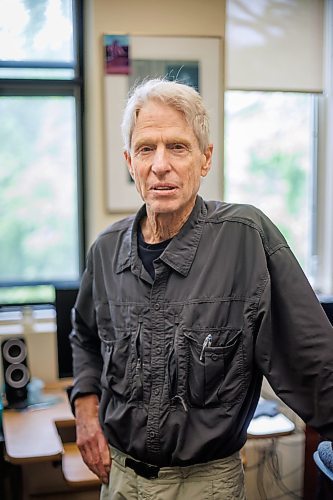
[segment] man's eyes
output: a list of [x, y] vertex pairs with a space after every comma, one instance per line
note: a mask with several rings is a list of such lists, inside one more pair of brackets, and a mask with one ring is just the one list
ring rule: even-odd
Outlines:
[[146, 145], [139, 147], [137, 150], [137, 154], [143, 154], [148, 153], [154, 150], [154, 148], [153, 146]]
[[184, 144], [180, 143], [172, 143], [167, 146], [167, 148], [171, 150], [176, 151], [178, 152], [187, 150], [187, 148]]
[[[166, 145], [166, 149], [173, 152], [179, 153], [184, 151], [188, 151], [188, 149], [189, 149], [187, 145], [182, 143], [170, 143]], [[150, 153], [156, 150], [156, 146], [146, 144], [148, 145], [142, 145], [137, 148], [136, 149], [136, 154], [139, 155], [145, 155]]]

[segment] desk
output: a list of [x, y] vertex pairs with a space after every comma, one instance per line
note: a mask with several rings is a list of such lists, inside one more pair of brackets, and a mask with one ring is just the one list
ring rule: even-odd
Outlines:
[[[23, 464], [27, 462], [37, 462], [61, 460], [64, 451], [62, 441], [59, 435], [59, 430], [69, 427], [73, 427], [75, 422], [65, 391], [57, 385], [53, 389], [48, 386], [44, 392], [58, 398], [59, 402], [47, 408], [37, 409], [31, 408], [23, 411], [5, 410], [3, 416], [3, 426], [6, 448], [7, 460], [14, 464]], [[259, 417], [251, 422], [248, 432], [248, 438], [263, 438], [276, 437], [292, 433], [295, 428], [294, 424], [281, 413], [272, 418]]]
[[61, 460], [63, 452], [63, 444], [59, 435], [57, 428], [74, 426], [74, 418], [67, 400], [67, 394], [61, 386], [66, 384], [58, 384], [53, 387], [50, 386], [45, 389], [45, 393], [59, 398], [59, 402], [46, 408], [31, 408], [23, 411], [7, 410], [3, 411], [3, 429], [6, 451], [6, 457], [9, 462], [22, 465], [27, 462], [37, 462]]
[[[31, 483], [31, 470], [36, 474], [37, 469], [39, 475], [47, 478], [47, 474], [52, 472], [50, 465], [46, 468], [45, 464], [59, 463], [58, 472], [61, 470], [60, 463], [62, 463], [62, 468], [67, 470], [67, 486], [70, 482], [73, 474], [76, 482], [81, 484], [82, 488], [88, 487], [96, 477], [91, 473], [90, 478], [84, 470], [83, 477], [79, 475], [75, 462], [71, 460], [71, 466], [67, 466], [64, 457], [71, 459], [71, 446], [67, 449], [59, 434], [63, 435], [68, 428], [69, 432], [74, 426], [74, 418], [69, 405], [65, 391], [57, 385], [53, 387], [47, 386], [44, 393], [59, 397], [59, 402], [47, 408], [41, 409], [31, 409], [24, 411], [5, 410], [4, 415], [4, 430], [7, 460], [13, 464], [21, 466], [27, 473], [24, 477], [24, 483], [29, 491], [35, 487]], [[249, 442], [255, 442], [257, 438], [279, 437], [293, 432], [293, 423], [281, 415], [276, 417], [270, 418], [263, 426], [263, 420], [268, 417], [258, 417], [249, 428]], [[247, 458], [251, 458], [252, 450]], [[74, 449], [75, 456], [77, 457], [76, 450]], [[283, 417], [283, 425], [280, 424]], [[18, 494], [16, 498], [22, 498]], [[97, 489], [98, 485], [93, 485]]]
[[278, 414], [272, 417], [264, 416], [260, 416], [256, 418], [251, 421], [247, 432], [248, 438], [275, 438], [291, 434], [295, 431], [295, 424], [290, 420], [282, 413], [278, 413]]
[[11, 500], [30, 499], [31, 494], [42, 495], [42, 498], [49, 498], [48, 494], [61, 493], [64, 499], [88, 499], [99, 498], [100, 481], [87, 467], [84, 463], [75, 444], [75, 420], [68, 402], [65, 387], [69, 385], [69, 380], [52, 386], [48, 385], [45, 389], [43, 395], [55, 398], [56, 402], [49, 406], [42, 408], [38, 406], [19, 411], [7, 409], [3, 413], [3, 431], [5, 443], [5, 458], [9, 463], [10, 495]]

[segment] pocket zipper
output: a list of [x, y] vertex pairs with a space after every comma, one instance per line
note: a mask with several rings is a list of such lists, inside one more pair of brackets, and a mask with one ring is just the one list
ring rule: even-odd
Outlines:
[[178, 314], [176, 315], [174, 320], [175, 324], [175, 332], [173, 342], [173, 346], [170, 352], [168, 360], [169, 384], [170, 390], [172, 391], [172, 385], [170, 370], [171, 358], [174, 357], [175, 367], [175, 388], [174, 395], [170, 394], [171, 400], [175, 402], [176, 401], [180, 402], [185, 412], [189, 411], [188, 410], [187, 406], [184, 399], [178, 392], [179, 389], [178, 370], [178, 339], [179, 332], [178, 331], [180, 322]]
[[141, 335], [142, 321], [143, 323], [142, 317], [138, 317], [138, 326], [135, 339], [136, 362], [135, 371], [136, 386], [138, 398], [140, 401], [143, 397], [143, 348]]

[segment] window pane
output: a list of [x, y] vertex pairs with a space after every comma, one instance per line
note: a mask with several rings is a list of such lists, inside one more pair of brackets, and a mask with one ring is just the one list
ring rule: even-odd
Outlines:
[[252, 204], [262, 209], [282, 231], [305, 271], [310, 272], [311, 230], [311, 204], [312, 198], [311, 191], [313, 167], [312, 161], [313, 147], [312, 120], [313, 96], [308, 94], [228, 91], [225, 96], [226, 121], [225, 126], [225, 197], [226, 201]]
[[0, 97], [0, 226], [1, 242], [0, 281], [28, 281], [77, 280], [79, 275], [78, 248], [79, 242], [78, 229], [77, 186], [75, 111], [74, 97]]
[[73, 79], [75, 75], [74, 69], [48, 68], [27, 68], [5, 67], [0, 67], [0, 78], [23, 79], [53, 79], [66, 80]]
[[71, 0], [0, 0], [0, 60], [5, 61], [52, 61], [73, 63], [73, 37], [72, 4]]
[[15, 304], [15, 305], [22, 304], [39, 304], [46, 303], [53, 304], [55, 301], [55, 288], [51, 285], [40, 285], [38, 286], [34, 286], [0, 287], [0, 302], [1, 306], [0, 311], [3, 311], [3, 306]]

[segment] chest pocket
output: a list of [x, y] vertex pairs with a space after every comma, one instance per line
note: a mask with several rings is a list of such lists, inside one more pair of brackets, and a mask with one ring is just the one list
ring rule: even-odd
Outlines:
[[212, 328], [184, 330], [184, 346], [186, 350], [187, 370], [187, 398], [192, 406], [202, 407], [217, 406], [234, 403], [240, 400], [244, 396], [243, 334], [242, 330], [227, 328], [216, 329]]
[[138, 318], [136, 326], [126, 328], [126, 329], [113, 326], [110, 317], [109, 309], [107, 305], [103, 305], [97, 309], [98, 333], [101, 341], [104, 364], [101, 376], [101, 383], [102, 387], [112, 390], [114, 396], [127, 400], [131, 399], [142, 399], [142, 382], [141, 367], [142, 363], [140, 345], [140, 340], [142, 320]]
[[131, 375], [131, 335], [125, 334], [122, 339], [111, 341], [106, 341], [103, 339], [105, 349], [104, 356], [104, 364], [101, 382], [103, 387], [109, 389], [111, 388], [115, 395], [122, 397], [126, 397], [129, 396], [129, 389], [132, 376]]

